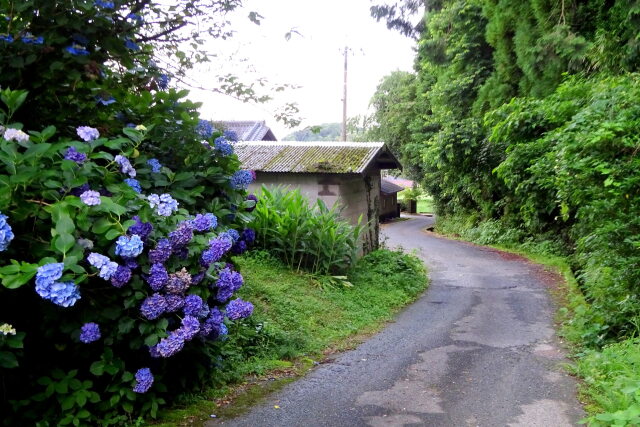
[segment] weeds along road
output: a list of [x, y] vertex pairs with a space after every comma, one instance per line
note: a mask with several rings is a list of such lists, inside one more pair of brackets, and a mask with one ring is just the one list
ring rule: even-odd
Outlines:
[[548, 292], [554, 281], [550, 274], [521, 258], [465, 243], [444, 239], [422, 231], [433, 219], [417, 216], [384, 227], [382, 234], [387, 246], [415, 250], [430, 269], [431, 285], [426, 293], [406, 309], [380, 333], [353, 350], [340, 355], [329, 363], [323, 364], [303, 378], [270, 395], [246, 414], [231, 420], [218, 420], [209, 425], [250, 426], [539, 426], [551, 427], [574, 425], [584, 416], [576, 397], [575, 380], [563, 371], [561, 365], [565, 360], [554, 333], [553, 320], [554, 308]]

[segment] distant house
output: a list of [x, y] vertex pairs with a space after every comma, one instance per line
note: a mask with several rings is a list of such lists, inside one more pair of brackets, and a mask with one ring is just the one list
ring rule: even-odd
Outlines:
[[382, 221], [393, 218], [399, 217], [399, 207], [397, 198], [397, 194], [404, 189], [403, 187], [395, 184], [387, 178], [381, 178], [380, 215], [380, 220]]
[[296, 188], [313, 203], [320, 198], [329, 208], [338, 202], [343, 208], [342, 215], [355, 225], [360, 217], [370, 226], [363, 237], [363, 252], [368, 252], [378, 247], [379, 223], [381, 208], [381, 170], [402, 168], [400, 164], [383, 142], [297, 142], [291, 141], [275, 142], [252, 142], [246, 141], [235, 144], [235, 151], [242, 163], [242, 167], [256, 171], [257, 180], [250, 186], [249, 191], [258, 191], [262, 185], [270, 187], [281, 185]]
[[387, 176], [383, 178], [391, 183], [392, 183], [398, 186], [402, 187], [402, 189], [410, 188], [414, 187], [416, 183], [413, 181], [408, 179], [400, 178], [396, 178], [391, 176]]
[[214, 124], [226, 130], [230, 130], [236, 133], [239, 141], [277, 141], [277, 140], [274, 134], [264, 121], [254, 121], [246, 120], [244, 121], [226, 121], [214, 122]]

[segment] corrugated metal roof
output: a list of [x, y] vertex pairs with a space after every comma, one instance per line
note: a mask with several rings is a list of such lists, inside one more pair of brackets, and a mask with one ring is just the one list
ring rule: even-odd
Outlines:
[[236, 133], [240, 141], [276, 141], [275, 136], [269, 127], [267, 126], [265, 121], [248, 120], [242, 121], [220, 121], [214, 123], [221, 125], [226, 130], [231, 130]]
[[384, 178], [381, 181], [381, 192], [386, 195], [396, 193], [401, 191], [405, 189], [404, 188], [400, 186], [395, 184]]
[[399, 163], [388, 151], [383, 142], [365, 142], [361, 143], [349, 142], [310, 142], [285, 141], [281, 142], [240, 142], [235, 145], [235, 151], [242, 163], [242, 168], [265, 172], [285, 172], [308, 173], [316, 172], [333, 173], [362, 173], [375, 160], [384, 160], [383, 168], [391, 168], [400, 167]]

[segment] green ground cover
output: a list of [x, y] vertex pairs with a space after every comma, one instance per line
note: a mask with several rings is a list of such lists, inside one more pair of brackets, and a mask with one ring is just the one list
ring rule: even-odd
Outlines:
[[[383, 249], [363, 257], [347, 274], [351, 287], [324, 287], [311, 275], [293, 272], [266, 252], [258, 251], [248, 256], [239, 257], [234, 260], [245, 278], [245, 284], [238, 293], [241, 297], [252, 301], [255, 306], [254, 314], [242, 324], [236, 325], [222, 350], [223, 359], [218, 369], [219, 385], [197, 395], [187, 396], [179, 406], [161, 414], [161, 421], [167, 426], [209, 418], [210, 414], [223, 415], [242, 411], [245, 402], [255, 403], [260, 397], [305, 372], [317, 361], [321, 361], [327, 353], [352, 347], [363, 338], [378, 330], [401, 308], [415, 299], [428, 285], [423, 263], [414, 256]], [[240, 388], [244, 392], [229, 405], [220, 407], [216, 404], [227, 401]], [[277, 378], [264, 384], [259, 380], [266, 375]], [[255, 383], [255, 387], [246, 387], [246, 383]]]
[[432, 197], [428, 196], [420, 196], [422, 197], [418, 198], [417, 205], [417, 212], [420, 213], [434, 213], [435, 211]]

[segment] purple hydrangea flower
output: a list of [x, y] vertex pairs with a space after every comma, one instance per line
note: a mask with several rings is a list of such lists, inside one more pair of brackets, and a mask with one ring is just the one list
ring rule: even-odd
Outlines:
[[204, 120], [201, 119], [198, 124], [196, 128], [196, 131], [201, 138], [209, 139], [213, 134], [216, 131], [210, 121]]
[[214, 142], [214, 147], [215, 151], [224, 157], [231, 155], [234, 151], [233, 146], [227, 141], [225, 137], [221, 136], [221, 137], [216, 138]]
[[121, 266], [119, 265], [116, 270], [116, 272], [112, 275], [111, 279], [111, 283], [114, 287], [119, 288], [123, 286], [129, 282], [132, 276], [132, 272], [130, 268], [126, 266]]
[[205, 275], [205, 273], [206, 272], [202, 271], [201, 272], [197, 274], [192, 277], [191, 285], [196, 285], [200, 283], [203, 279]]
[[73, 161], [78, 164], [80, 164], [84, 163], [87, 159], [87, 155], [83, 153], [78, 152], [76, 148], [74, 147], [69, 147], [66, 152], [64, 156], [64, 159]]
[[204, 232], [212, 230], [216, 228], [218, 222], [216, 216], [211, 213], [207, 213], [203, 215], [198, 213], [193, 221], [193, 226], [196, 230], [200, 232]]
[[227, 301], [243, 284], [243, 278], [240, 273], [231, 270], [227, 268], [220, 271], [219, 277], [216, 283], [218, 289], [217, 298], [218, 301], [223, 302]]
[[149, 275], [146, 279], [150, 286], [152, 290], [157, 291], [161, 290], [165, 285], [169, 279], [169, 276], [167, 271], [163, 264], [159, 263], [153, 263], [150, 269]]
[[181, 334], [174, 331], [167, 337], [162, 339], [157, 345], [157, 351], [161, 357], [167, 358], [172, 356], [181, 351], [184, 346], [184, 339]]
[[137, 262], [133, 259], [129, 258], [125, 258], [124, 261], [126, 267], [132, 270], [134, 270], [138, 268], [139, 266]]
[[139, 181], [133, 178], [126, 178], [124, 181], [128, 186], [132, 188], [135, 192], [139, 194], [142, 193], [142, 189], [140, 184]]
[[114, 159], [114, 160], [120, 167], [120, 169], [121, 173], [130, 175], [129, 176], [129, 177], [134, 178], [136, 177], [136, 172], [129, 160], [125, 157], [121, 155], [116, 155]]
[[181, 337], [184, 341], [188, 341], [195, 337], [200, 330], [200, 323], [196, 317], [188, 315], [186, 315], [182, 320], [180, 328], [174, 332]]
[[170, 257], [172, 253], [172, 247], [171, 242], [167, 239], [160, 239], [157, 244], [155, 249], [149, 251], [149, 258], [150, 262], [155, 263], [163, 263], [167, 261]]
[[201, 311], [204, 303], [201, 297], [197, 295], [192, 294], [185, 297], [183, 311], [185, 315], [197, 317]]
[[140, 309], [141, 314], [146, 318], [150, 320], [154, 320], [163, 314], [166, 310], [167, 306], [165, 298], [161, 294], [156, 293], [151, 296], [146, 298], [143, 302]]
[[90, 206], [96, 206], [101, 204], [100, 193], [96, 191], [90, 190], [83, 192], [80, 196], [81, 201], [87, 205]]
[[223, 325], [224, 316], [216, 306], [210, 312], [209, 317], [202, 323], [201, 328], [199, 335], [202, 337], [208, 337], [214, 339], [219, 335], [221, 325]]
[[178, 295], [170, 294], [165, 296], [165, 299], [167, 303], [167, 307], [166, 312], [175, 312], [183, 308], [185, 304], [185, 300], [182, 296]]
[[149, 368], [141, 368], [136, 372], [135, 377], [136, 383], [134, 387], [133, 386], [133, 391], [137, 393], [146, 393], [150, 388], [154, 382], [154, 378]]
[[153, 345], [155, 346], [151, 346], [147, 349], [149, 350], [150, 357], [154, 358], [158, 358], [161, 357], [157, 349], [157, 345]]
[[86, 183], [78, 187], [76, 187], [70, 190], [70, 194], [71, 194], [78, 197], [83, 193], [86, 191], [90, 190], [90, 187], [88, 183]]
[[158, 194], [152, 194], [147, 197], [151, 208], [156, 208], [156, 213], [161, 216], [170, 216], [174, 212], [178, 210], [178, 202], [174, 199], [168, 194], [156, 195]]
[[8, 247], [10, 243], [15, 237], [12, 231], [12, 227], [7, 222], [8, 217], [0, 212], [0, 252], [5, 251]]
[[79, 338], [81, 342], [86, 343], [90, 343], [98, 340], [101, 338], [101, 334], [100, 329], [98, 324], [91, 322], [84, 324], [81, 328], [81, 332]]
[[238, 240], [233, 246], [231, 250], [232, 253], [238, 255], [242, 254], [247, 251], [248, 247], [247, 248], [247, 243], [243, 240]]
[[245, 208], [245, 211], [250, 212], [252, 212], [255, 208], [257, 204], [258, 200], [257, 196], [256, 196], [253, 194], [249, 194], [246, 199], [247, 200], [251, 200], [255, 202], [255, 203], [253, 206]]
[[227, 317], [231, 320], [235, 320], [247, 318], [252, 314], [254, 307], [252, 303], [243, 300], [238, 298], [231, 301], [227, 304], [225, 312]]
[[220, 233], [218, 237], [223, 238], [229, 238], [234, 244], [240, 237], [240, 235], [237, 230], [233, 229], [229, 229], [225, 231], [221, 233]]
[[239, 170], [232, 175], [230, 179], [230, 184], [233, 189], [241, 190], [246, 190], [247, 188], [255, 179], [253, 171], [243, 170]]
[[153, 173], [159, 173], [161, 170], [162, 166], [158, 159], [152, 158], [147, 161], [147, 164], [150, 166]]
[[94, 128], [87, 126], [81, 126], [76, 129], [76, 131], [78, 136], [83, 140], [87, 142], [92, 141], [98, 138], [99, 138], [100, 135], [98, 130]]
[[231, 239], [224, 237], [218, 237], [209, 241], [209, 249], [202, 252], [201, 259], [201, 264], [206, 267], [207, 267], [213, 263], [219, 261], [225, 253], [231, 249], [232, 245]]
[[255, 241], [256, 237], [256, 235], [255, 230], [254, 230], [250, 228], [245, 228], [242, 233], [241, 238], [247, 242], [247, 244], [251, 244]]
[[174, 250], [176, 250], [187, 245], [191, 241], [193, 237], [193, 229], [190, 223], [184, 222], [179, 225], [177, 229], [170, 233], [169, 234], [169, 239], [171, 243]]
[[140, 255], [143, 251], [144, 245], [140, 236], [134, 234], [130, 236], [121, 236], [117, 239], [116, 244], [115, 254], [122, 257], [129, 258], [134, 258]]
[[126, 231], [131, 235], [138, 235], [144, 241], [146, 240], [153, 230], [153, 225], [148, 222], [142, 222], [139, 216], [135, 215], [132, 219], [136, 222]]

